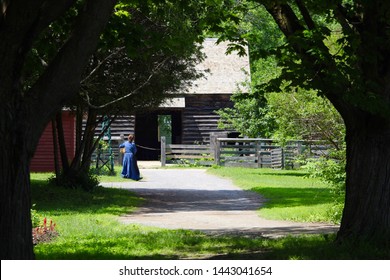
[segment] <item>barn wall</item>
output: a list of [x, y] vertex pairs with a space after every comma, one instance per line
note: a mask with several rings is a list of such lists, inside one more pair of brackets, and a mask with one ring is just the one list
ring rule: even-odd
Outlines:
[[[136, 116], [119, 116], [112, 122], [111, 127], [111, 138], [119, 141], [121, 137], [122, 134], [126, 139], [128, 135], [134, 133], [135, 117]], [[96, 129], [96, 135], [100, 134], [101, 130], [101, 126]]]
[[207, 143], [210, 141], [210, 134], [214, 133], [221, 134], [226, 134], [229, 132], [219, 129], [218, 128], [218, 120], [221, 118], [214, 112], [222, 108], [232, 107], [232, 103], [230, 99], [231, 94], [195, 94], [191, 95], [186, 95], [186, 106], [183, 112], [182, 144]]
[[[52, 172], [55, 170], [54, 163], [54, 150], [52, 132], [52, 126], [50, 121], [44, 131], [41, 137], [34, 155], [31, 162], [30, 167], [30, 172]], [[69, 160], [73, 159], [75, 152], [75, 116], [70, 112], [64, 111], [62, 114], [64, 132], [65, 140], [67, 151], [68, 158]]]

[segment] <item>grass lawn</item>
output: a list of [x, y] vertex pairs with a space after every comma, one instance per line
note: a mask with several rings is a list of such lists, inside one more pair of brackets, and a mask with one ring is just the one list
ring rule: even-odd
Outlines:
[[[42, 221], [44, 217], [55, 222], [59, 236], [47, 243], [41, 243], [35, 246], [36, 259], [78, 260], [83, 259], [112, 259], [116, 260], [127, 259], [277, 259], [285, 260], [292, 259], [388, 259], [390, 255], [389, 251], [377, 250], [363, 246], [358, 247], [354, 246], [339, 247], [333, 243], [334, 235], [319, 235], [281, 238], [276, 240], [250, 237], [210, 236], [203, 233], [184, 230], [169, 230], [132, 225], [125, 225], [118, 222], [117, 217], [123, 214], [133, 211], [142, 201], [129, 191], [121, 189], [99, 188], [92, 193], [49, 186], [46, 180], [52, 174], [31, 174], [34, 210]], [[292, 194], [302, 189], [299, 180], [305, 181], [301, 173], [281, 172], [281, 177], [288, 181], [297, 180], [289, 199], [283, 199], [284, 203], [278, 202], [273, 206], [267, 203], [268, 211], [284, 209], [289, 203], [292, 209], [307, 201], [311, 205], [320, 205], [320, 197], [325, 200], [325, 204], [329, 202], [326, 197], [319, 196], [316, 203], [311, 202], [310, 198], [299, 202]], [[266, 195], [269, 199], [272, 194], [271, 189], [276, 189], [274, 197], [278, 197], [277, 184], [273, 185], [269, 182], [263, 186], [270, 191]], [[225, 177], [224, 172], [232, 174], [234, 170], [222, 168], [210, 171]], [[255, 170], [236, 170], [241, 179], [244, 171], [249, 174]], [[321, 191], [319, 185], [309, 183], [309, 187]], [[255, 186], [245, 185], [250, 189], [261, 187], [253, 182]], [[279, 177], [271, 174], [264, 170], [264, 176]], [[102, 176], [100, 180], [105, 181], [115, 179]], [[253, 173], [254, 177], [261, 181], [261, 175]], [[289, 186], [281, 185], [282, 190], [286, 191]], [[116, 180], [122, 180], [117, 175]]]

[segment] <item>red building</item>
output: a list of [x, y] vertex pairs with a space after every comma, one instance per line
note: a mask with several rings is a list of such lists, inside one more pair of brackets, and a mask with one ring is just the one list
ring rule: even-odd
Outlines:
[[[33, 158], [30, 165], [30, 172], [55, 172], [54, 159], [54, 154], [53, 135], [51, 122], [49, 122], [42, 135], [39, 142]], [[71, 112], [67, 111], [63, 111], [62, 115], [63, 123], [64, 134], [67, 151], [68, 158], [69, 160], [73, 159], [75, 152], [75, 116]], [[60, 158], [59, 153], [57, 158]]]

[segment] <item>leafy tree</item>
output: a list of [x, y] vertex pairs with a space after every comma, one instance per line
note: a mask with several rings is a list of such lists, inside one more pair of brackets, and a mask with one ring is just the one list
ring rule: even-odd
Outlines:
[[292, 139], [315, 140], [321, 140], [335, 150], [341, 150], [343, 146], [345, 131], [344, 124], [339, 114], [331, 105], [329, 101], [318, 96], [316, 91], [296, 88], [295, 90], [291, 89], [287, 92], [272, 92], [266, 94], [269, 118], [275, 120], [276, 124], [276, 128], [274, 132], [273, 137], [281, 142], [285, 142]]
[[218, 124], [218, 127], [224, 129], [230, 129], [238, 132], [243, 136], [257, 138], [255, 137], [266, 138], [270, 138], [273, 134], [275, 127], [275, 119], [269, 113], [267, 102], [264, 96], [258, 96], [250, 92], [249, 93], [245, 92], [244, 93], [239, 91], [233, 94], [231, 98], [233, 102], [233, 108], [224, 108], [217, 111], [220, 117]]
[[[235, 106], [217, 111], [221, 115], [220, 127], [228, 128], [238, 131], [243, 135], [251, 137], [266, 137], [275, 139], [282, 144], [287, 144], [288, 140], [294, 139], [313, 140], [321, 140], [330, 147], [329, 152], [317, 159], [303, 157], [299, 160], [309, 172], [310, 176], [318, 178], [329, 184], [331, 191], [334, 195], [334, 204], [329, 211], [330, 218], [336, 222], [340, 222], [345, 194], [345, 147], [344, 142], [345, 128], [341, 117], [328, 100], [318, 96], [317, 91], [313, 90], [306, 90], [298, 87], [286, 88], [284, 83], [282, 92], [264, 92], [264, 85], [281, 75], [281, 67], [278, 67], [274, 50], [284, 44], [283, 35], [272, 18], [267, 12], [264, 7], [254, 3], [247, 3], [248, 9], [239, 28], [243, 38], [248, 42], [251, 61], [251, 91], [243, 94], [239, 92], [231, 96]], [[340, 37], [334, 35], [329, 39], [335, 42]]]
[[[285, 1], [259, 0], [254, 2], [262, 4], [273, 18], [286, 38], [286, 44], [277, 51], [282, 73], [279, 82], [275, 81], [269, 91], [276, 91], [284, 80], [289, 80], [291, 85], [317, 89], [320, 95], [326, 96], [343, 118], [346, 128], [347, 161], [346, 166], [346, 199], [340, 229], [337, 236], [337, 241], [371, 241], [382, 246], [389, 246], [390, 226], [389, 220], [390, 190], [389, 164], [390, 154], [390, 70], [390, 16], [390, 1], [372, 1], [362, 0], [348, 1], [336, 0], [319, 2], [307, 0]], [[330, 24], [324, 25], [324, 20]], [[338, 38], [335, 43], [334, 38]]]
[[262, 4], [285, 37], [285, 43], [278, 47], [274, 53], [281, 68], [281, 76], [271, 80], [266, 86], [257, 87], [260, 98], [267, 92], [275, 92], [286, 89], [286, 80], [291, 88], [316, 89], [319, 95], [327, 98], [342, 117], [346, 128], [346, 191], [345, 202], [340, 229], [337, 235], [337, 242], [354, 242], [367, 241], [384, 246], [389, 246], [390, 226], [389, 220], [390, 190], [389, 164], [390, 152], [390, 92], [390, 31], [390, 2], [382, 0], [371, 1], [363, 0], [334, 0], [330, 1], [296, 0], [252, 0], [251, 3]]
[[[73, 183], [69, 185], [78, 185], [76, 179], [88, 174], [92, 155], [105, 131], [102, 131], [97, 139], [95, 131], [102, 122], [104, 115], [109, 115], [111, 123], [118, 114], [132, 114], [141, 110], [149, 110], [158, 106], [164, 99], [172, 97], [172, 92], [178, 92], [193, 79], [199, 76], [195, 71], [195, 66], [201, 58], [200, 46], [194, 43], [201, 34], [195, 23], [188, 27], [182, 23], [189, 20], [193, 22], [197, 20], [189, 13], [174, 12], [175, 6], [167, 10], [162, 2], [158, 11], [150, 11], [150, 7], [137, 7], [133, 4], [116, 6], [115, 13], [111, 18], [97, 50], [91, 59], [81, 83], [81, 93], [72, 104], [77, 104], [77, 122], [78, 126], [76, 154], [69, 165], [67, 159], [62, 161], [63, 171], [59, 176]], [[86, 127], [82, 132], [82, 119], [87, 116]], [[136, 34], [131, 37], [131, 44], [126, 41], [130, 40], [128, 34]], [[183, 44], [171, 44], [183, 40]], [[115, 30], [115, 39], [112, 39], [113, 30]], [[61, 154], [66, 154], [64, 147]], [[152, 9], [157, 7], [151, 3]], [[125, 16], [127, 21], [122, 22]], [[165, 47], [171, 45], [169, 49]]]

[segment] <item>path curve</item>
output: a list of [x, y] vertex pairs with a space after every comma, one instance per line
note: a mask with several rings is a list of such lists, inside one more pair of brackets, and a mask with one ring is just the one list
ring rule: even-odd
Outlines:
[[102, 183], [103, 186], [124, 188], [136, 193], [141, 197], [145, 198], [145, 204], [131, 214], [120, 217], [121, 222], [128, 224], [139, 224], [170, 229], [181, 229], [198, 230], [213, 234], [229, 234], [252, 235], [267, 237], [277, 237], [289, 235], [320, 233], [332, 233], [337, 231], [338, 226], [319, 223], [300, 223], [285, 221], [266, 220], [258, 216], [256, 211], [264, 201], [261, 196], [253, 192], [243, 190], [236, 186], [229, 180], [209, 174], [203, 169], [141, 169], [143, 179], [137, 182], [131, 181], [126, 182]]

